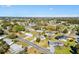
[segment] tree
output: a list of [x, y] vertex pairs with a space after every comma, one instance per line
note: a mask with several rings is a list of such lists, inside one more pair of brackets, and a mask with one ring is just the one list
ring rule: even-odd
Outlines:
[[72, 46], [70, 46], [71, 50], [69, 51], [73, 54], [79, 54], [79, 44], [75, 45], [74, 47]]
[[9, 26], [13, 26], [12, 25], [9, 21], [3, 21], [2, 27], [6, 29], [8, 25]]
[[0, 54], [3, 54], [7, 52], [10, 47], [6, 42], [1, 39], [0, 42]]
[[78, 43], [75, 47], [78, 49], [79, 49], [79, 45]]
[[77, 49], [77, 53], [79, 54], [79, 44], [78, 44], [74, 47]]
[[15, 25], [12, 30], [15, 32], [24, 31], [25, 30], [24, 26], [19, 25]]
[[63, 33], [67, 33], [68, 31], [69, 30], [65, 29], [64, 28]]
[[11, 40], [15, 43], [20, 41], [19, 40], [15, 39]]
[[13, 33], [12, 33], [7, 36], [11, 39], [14, 39], [18, 37], [18, 36]]
[[4, 33], [4, 32], [1, 28], [0, 30], [0, 35], [3, 35]]
[[79, 35], [79, 26], [76, 26], [76, 29], [77, 33], [75, 34]]
[[37, 38], [36, 41], [37, 42], [39, 43], [40, 42], [40, 38]]

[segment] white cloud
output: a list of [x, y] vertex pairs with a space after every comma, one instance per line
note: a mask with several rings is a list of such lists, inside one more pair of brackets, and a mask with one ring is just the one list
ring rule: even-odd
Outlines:
[[49, 8], [50, 11], [54, 10], [52, 9], [54, 8]]
[[11, 5], [6, 5], [6, 7], [11, 7]]
[[11, 5], [1, 5], [1, 7], [11, 7]]

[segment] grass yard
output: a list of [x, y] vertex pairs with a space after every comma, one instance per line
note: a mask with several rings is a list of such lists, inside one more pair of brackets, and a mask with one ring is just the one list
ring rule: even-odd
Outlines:
[[67, 42], [62, 41], [67, 47], [64, 46], [60, 47], [56, 47], [55, 50], [55, 54], [71, 54], [70, 50], [71, 50], [70, 46], [74, 46], [75, 42], [76, 41], [71, 42], [67, 41]]
[[17, 42], [16, 44], [22, 45], [24, 47], [30, 46], [29, 45], [21, 41]]
[[28, 49], [27, 52], [29, 54], [39, 54], [39, 51], [36, 49], [32, 47]]
[[48, 47], [48, 41], [46, 40], [42, 40], [41, 42], [40, 40], [39, 46], [46, 48]]
[[26, 37], [23, 39], [31, 41], [32, 39], [33, 41], [34, 37], [28, 38]]
[[71, 54], [69, 50], [70, 50], [70, 47], [56, 47], [55, 50], [55, 54]]

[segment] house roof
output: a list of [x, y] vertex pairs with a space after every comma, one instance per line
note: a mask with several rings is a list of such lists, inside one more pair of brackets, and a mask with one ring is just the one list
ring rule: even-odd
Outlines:
[[0, 39], [2, 39], [6, 37], [7, 36], [4, 35], [0, 36]]
[[64, 43], [60, 42], [54, 42], [48, 41], [48, 45], [57, 46], [57, 45], [62, 46], [63, 46]]
[[55, 37], [55, 39], [67, 39], [69, 37], [65, 36], [59, 36]]
[[41, 41], [42, 40], [46, 39], [42, 34], [40, 37]]
[[11, 50], [15, 52], [19, 52], [24, 50], [25, 49], [21, 47], [23, 46], [16, 44], [12, 44], [10, 47]]
[[30, 33], [25, 33], [26, 36], [30, 37], [34, 36]]
[[12, 39], [11, 39], [5, 38], [7, 39], [2, 39], [9, 45], [13, 44]]

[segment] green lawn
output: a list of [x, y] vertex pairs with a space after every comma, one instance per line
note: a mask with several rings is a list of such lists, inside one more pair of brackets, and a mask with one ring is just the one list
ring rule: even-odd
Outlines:
[[55, 54], [71, 54], [69, 50], [70, 50], [70, 47], [56, 47], [55, 50]]
[[20, 41], [15, 44], [23, 45], [21, 46], [25, 47], [30, 46], [28, 44]]
[[70, 46], [74, 46], [75, 44], [74, 40], [73, 42], [68, 42], [70, 41], [65, 42], [61, 41], [66, 45], [68, 44], [68, 46], [66, 47], [64, 46], [60, 47], [56, 47], [55, 50], [55, 54], [71, 54], [70, 50], [71, 50]]

